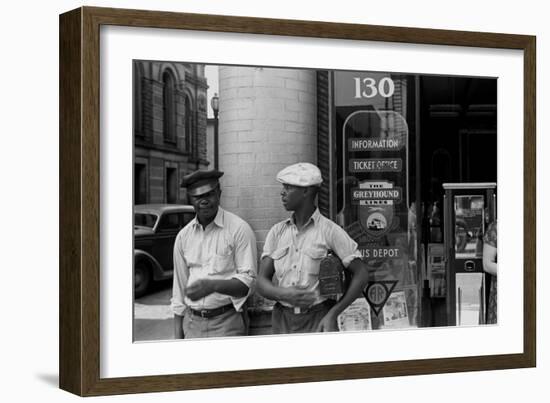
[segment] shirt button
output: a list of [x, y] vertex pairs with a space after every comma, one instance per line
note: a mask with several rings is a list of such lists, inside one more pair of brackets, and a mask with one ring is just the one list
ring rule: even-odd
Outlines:
[[294, 250], [297, 252], [299, 252], [299, 249]]

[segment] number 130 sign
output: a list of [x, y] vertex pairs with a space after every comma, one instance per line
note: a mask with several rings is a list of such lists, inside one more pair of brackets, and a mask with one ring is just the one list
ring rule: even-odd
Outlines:
[[377, 81], [375, 78], [369, 77], [354, 77], [355, 85], [355, 92], [354, 99], [367, 98], [371, 98], [375, 97], [379, 95], [385, 98], [391, 97], [395, 90], [395, 86], [393, 80], [389, 77], [384, 77]]

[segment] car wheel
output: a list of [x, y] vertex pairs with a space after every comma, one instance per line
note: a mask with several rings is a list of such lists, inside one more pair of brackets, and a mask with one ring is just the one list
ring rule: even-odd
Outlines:
[[146, 293], [150, 286], [151, 282], [151, 273], [149, 267], [146, 263], [142, 261], [135, 262], [134, 275], [134, 297], [137, 298], [142, 297]]

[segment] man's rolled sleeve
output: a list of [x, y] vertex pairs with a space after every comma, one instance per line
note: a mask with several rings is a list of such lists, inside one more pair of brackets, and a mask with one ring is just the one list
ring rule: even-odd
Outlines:
[[173, 286], [171, 302], [171, 308], [174, 314], [181, 316], [183, 316], [187, 307], [184, 302], [185, 294], [184, 292], [188, 277], [188, 270], [182, 248], [180, 235], [178, 236], [174, 245], [173, 262]]
[[329, 240], [331, 249], [335, 252], [342, 262], [342, 263], [346, 269], [349, 266], [351, 262], [357, 258], [361, 258], [361, 255], [358, 249], [358, 244], [349, 236], [345, 230], [338, 225], [334, 224], [330, 232], [330, 238]]
[[247, 225], [239, 229], [235, 235], [235, 248], [234, 255], [236, 270], [235, 268], [236, 273], [231, 277], [239, 280], [248, 287], [248, 292], [246, 296], [242, 297], [231, 297], [231, 301], [238, 312], [242, 307], [249, 295], [251, 295], [254, 289], [257, 273], [257, 261], [256, 240], [252, 229]]

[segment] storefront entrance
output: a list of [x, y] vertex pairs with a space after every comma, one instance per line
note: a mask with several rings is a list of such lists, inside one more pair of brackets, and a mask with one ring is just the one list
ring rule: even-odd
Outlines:
[[[455, 318], [449, 318], [448, 299], [444, 244], [447, 231], [443, 211], [445, 190], [442, 184], [497, 183], [497, 80], [493, 78], [452, 77], [356, 72], [335, 72], [330, 75], [332, 97], [329, 101], [332, 113], [331, 143], [334, 148], [332, 170], [330, 216], [347, 230], [365, 252], [364, 260], [370, 265], [372, 283], [396, 282], [390, 296], [400, 293], [407, 306], [408, 326], [444, 326]], [[373, 328], [384, 328], [396, 323], [380, 314], [372, 319]], [[380, 250], [398, 250], [398, 254], [372, 259], [372, 248]]]

